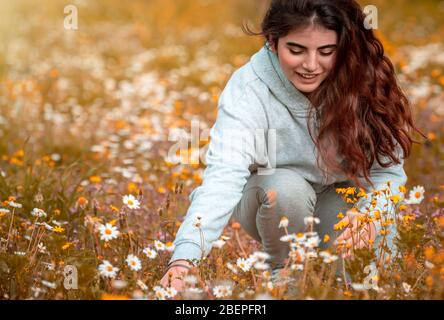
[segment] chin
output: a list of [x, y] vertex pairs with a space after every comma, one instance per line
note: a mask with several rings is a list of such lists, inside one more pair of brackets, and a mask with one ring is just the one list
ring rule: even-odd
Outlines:
[[319, 84], [308, 85], [294, 84], [293, 84], [298, 90], [304, 93], [311, 93], [315, 91], [319, 86]]

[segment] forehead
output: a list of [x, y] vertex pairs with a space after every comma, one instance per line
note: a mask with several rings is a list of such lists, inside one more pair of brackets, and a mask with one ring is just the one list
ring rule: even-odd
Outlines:
[[337, 33], [333, 30], [327, 29], [321, 26], [317, 25], [309, 25], [311, 26], [295, 29], [291, 31], [284, 37], [282, 37], [280, 41], [284, 46], [286, 42], [295, 42], [309, 48], [312, 47], [318, 47], [326, 45], [337, 44]]

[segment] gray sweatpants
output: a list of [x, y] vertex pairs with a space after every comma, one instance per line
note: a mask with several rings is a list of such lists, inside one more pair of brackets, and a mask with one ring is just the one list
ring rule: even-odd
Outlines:
[[[280, 237], [286, 234], [284, 229], [279, 227], [279, 222], [284, 215], [289, 219], [288, 232], [293, 233], [306, 232], [304, 217], [313, 216], [320, 219], [320, 224], [315, 225], [314, 231], [317, 231], [321, 240], [327, 233], [331, 239], [327, 243], [321, 242], [319, 246], [321, 250], [328, 248], [342, 231], [334, 231], [332, 226], [341, 220], [337, 216], [340, 211], [346, 214], [347, 209], [353, 208], [353, 204], [348, 204], [344, 202], [340, 195], [336, 193], [336, 188], [342, 188], [354, 186], [352, 184], [345, 182], [324, 186], [310, 183], [295, 171], [287, 168], [277, 168], [272, 175], [259, 175], [255, 173], [250, 176], [243, 190], [243, 195], [233, 212], [233, 218], [238, 221], [248, 234], [263, 245], [263, 249], [271, 256], [270, 262], [273, 269], [282, 267], [290, 249], [289, 243], [280, 241]], [[337, 263], [339, 273], [342, 268], [341, 259]]]

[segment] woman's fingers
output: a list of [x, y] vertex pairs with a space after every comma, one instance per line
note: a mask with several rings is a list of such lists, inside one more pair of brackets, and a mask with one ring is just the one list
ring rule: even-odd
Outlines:
[[181, 267], [173, 267], [168, 270], [168, 271], [163, 277], [160, 282], [161, 285], [166, 288], [167, 287], [172, 287], [178, 291], [178, 292], [183, 290], [184, 286], [184, 284], [183, 277], [187, 274], [187, 270], [183, 270], [185, 269]]
[[367, 228], [373, 228], [375, 227], [370, 225], [368, 227], [364, 227], [359, 231], [360, 232], [355, 234], [355, 238], [351, 238], [351, 237], [346, 240], [343, 245], [346, 251], [346, 252], [343, 256], [344, 258], [348, 258], [352, 255], [354, 250], [359, 249], [366, 248], [364, 247], [371, 248], [372, 242], [374, 241], [374, 237], [375, 231]]
[[[356, 219], [356, 217], [349, 218], [351, 217], [347, 216], [346, 217], [342, 219], [339, 223], [346, 224], [346, 228], [342, 234], [335, 240], [338, 242], [340, 242], [346, 240], [352, 236], [352, 232], [354, 232], [357, 230], [359, 223], [358, 219]], [[350, 225], [351, 223], [351, 227]]]
[[346, 217], [339, 221], [338, 225], [341, 224], [347, 224], [346, 229], [337, 237], [336, 241], [339, 242], [340, 242], [347, 239], [349, 237], [349, 233], [350, 233], [348, 225], [349, 221], [349, 217], [347, 215]]

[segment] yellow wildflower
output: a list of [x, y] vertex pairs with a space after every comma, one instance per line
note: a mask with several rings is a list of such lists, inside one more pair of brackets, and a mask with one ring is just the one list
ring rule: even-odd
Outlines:
[[100, 176], [91, 176], [89, 179], [91, 183], [100, 183], [102, 179], [101, 178]]
[[70, 248], [72, 246], [73, 246], [74, 243], [72, 242], [68, 242], [66, 243], [62, 246], [62, 250], [66, 250]]
[[61, 233], [65, 231], [65, 229], [59, 226], [55, 226], [53, 229], [53, 231], [57, 233]]

